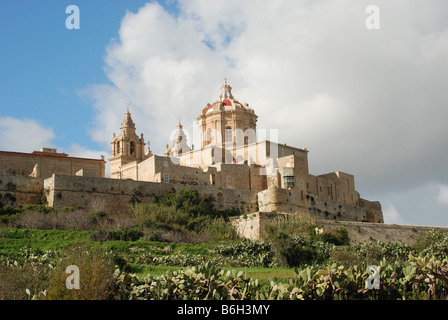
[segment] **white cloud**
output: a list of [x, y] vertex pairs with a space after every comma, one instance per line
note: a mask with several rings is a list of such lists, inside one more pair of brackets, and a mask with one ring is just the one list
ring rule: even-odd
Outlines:
[[439, 185], [439, 189], [438, 194], [436, 198], [439, 204], [444, 205], [448, 205], [448, 186], [446, 185]]
[[67, 152], [70, 156], [77, 157], [95, 159], [100, 159], [102, 155], [103, 156], [107, 157], [108, 153], [107, 151], [103, 150], [91, 150], [85, 147], [75, 143], [73, 144], [72, 144]]
[[0, 117], [0, 150], [24, 152], [30, 152], [38, 150], [42, 147], [47, 147], [52, 146], [52, 142], [55, 138], [55, 134], [51, 128], [46, 128], [33, 119], [21, 119], [10, 117]]
[[[96, 159], [101, 159], [101, 156], [105, 156], [105, 160], [107, 160], [109, 153], [108, 151], [102, 150], [92, 150], [78, 144], [74, 143], [75, 144], [72, 144], [67, 152], [70, 156], [83, 158]], [[108, 177], [110, 176], [110, 165], [109, 161], [106, 161], [106, 166], [105, 171], [105, 176]]]
[[[420, 1], [375, 1], [380, 10], [381, 30], [366, 30], [365, 25], [367, 1], [331, 0], [307, 1], [215, 1], [188, 0], [179, 2], [179, 13], [175, 16], [168, 13], [156, 2], [147, 4], [135, 13], [128, 12], [122, 20], [118, 39], [112, 41], [107, 50], [105, 71], [112, 85], [97, 84], [86, 90], [94, 102], [97, 117], [91, 133], [94, 140], [108, 146], [113, 132], [118, 131], [128, 102], [139, 133], [143, 131], [155, 154], [161, 155], [180, 116], [186, 130], [192, 131], [192, 123], [206, 103], [217, 99], [222, 81], [227, 77], [237, 99], [249, 102], [259, 117], [258, 128], [279, 129], [279, 141], [309, 149], [310, 172], [316, 174], [339, 170], [354, 174], [360, 195], [371, 193], [380, 194], [414, 188], [436, 181], [442, 183], [448, 182], [448, 150], [444, 147], [448, 134], [447, 117], [448, 92], [445, 87], [448, 74], [448, 22], [444, 14], [448, 9], [448, 2], [442, 0]], [[392, 219], [401, 219], [393, 205], [385, 209]]]
[[383, 218], [385, 223], [390, 224], [409, 224], [403, 218], [401, 214], [398, 211], [393, 205], [389, 203], [387, 207], [383, 209]]
[[[38, 151], [42, 147], [54, 147], [55, 134], [52, 129], [44, 127], [35, 120], [33, 119], [21, 119], [10, 117], [0, 117], [0, 150], [29, 153], [33, 151]], [[67, 151], [62, 148], [58, 148], [58, 152], [66, 152], [69, 156], [85, 158], [100, 159], [101, 155], [108, 156], [108, 151], [102, 150], [91, 150], [74, 142]], [[106, 163], [106, 176], [108, 176], [110, 172], [109, 163]]]

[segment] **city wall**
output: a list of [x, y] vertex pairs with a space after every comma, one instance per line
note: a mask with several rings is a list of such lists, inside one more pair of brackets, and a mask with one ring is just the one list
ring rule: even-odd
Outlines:
[[198, 191], [200, 198], [207, 198], [212, 195], [215, 200], [215, 206], [221, 209], [237, 209], [244, 213], [257, 211], [257, 191], [230, 189], [223, 189], [207, 186], [177, 185], [179, 184], [147, 182], [128, 180], [122, 180], [91, 177], [58, 175], [56, 174], [44, 181], [44, 192], [48, 201], [48, 205], [58, 209], [65, 207], [73, 207], [77, 209], [83, 209], [89, 212], [102, 211], [112, 215], [126, 213], [133, 204], [140, 202], [149, 203], [153, 202], [155, 198], [169, 191], [176, 191], [186, 188]]
[[361, 198], [359, 207], [350, 204], [326, 198], [315, 197], [306, 193], [301, 190], [295, 190], [281, 189], [272, 187], [258, 193], [258, 200], [259, 210], [263, 212], [282, 212], [286, 213], [305, 212], [311, 213], [318, 217], [323, 219], [349, 221], [361, 221], [379, 223], [384, 223], [380, 202], [370, 202]]
[[[402, 225], [378, 223], [361, 222], [321, 219], [316, 219], [315, 224], [323, 229], [323, 233], [340, 228], [345, 228], [348, 232], [351, 246], [361, 242], [374, 242], [378, 241], [383, 242], [401, 241], [410, 245], [414, 244], [417, 240], [426, 235], [429, 231], [434, 230], [448, 232], [448, 227]], [[265, 225], [272, 223], [279, 217], [285, 217], [285, 214], [280, 213], [262, 212], [257, 212], [236, 217], [232, 217], [231, 221], [241, 236], [253, 240], [261, 240], [266, 238], [265, 233]]]
[[24, 176], [16, 176], [4, 175], [0, 173], [0, 202], [2, 206], [10, 206], [19, 207], [32, 204], [39, 204], [43, 195], [42, 190], [43, 183], [42, 180], [30, 177]]

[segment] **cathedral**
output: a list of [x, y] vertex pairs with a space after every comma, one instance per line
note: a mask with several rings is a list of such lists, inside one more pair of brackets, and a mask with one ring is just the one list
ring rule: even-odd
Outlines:
[[[114, 134], [111, 142], [112, 152], [110, 160], [111, 178], [171, 184], [196, 186], [213, 188], [258, 191], [258, 210], [263, 211], [290, 212], [299, 210], [312, 211], [323, 216], [348, 215], [346, 219], [376, 222], [383, 222], [381, 207], [378, 202], [371, 202], [361, 198], [355, 187], [354, 175], [338, 171], [315, 176], [308, 172], [308, 150], [304, 148], [296, 148], [270, 140], [257, 141], [257, 114], [247, 103], [242, 103], [234, 98], [231, 87], [226, 81], [221, 87], [221, 93], [216, 101], [208, 104], [200, 111], [197, 119], [201, 146], [195, 150], [189, 145], [181, 123], [177, 125], [173, 141], [166, 145], [165, 155], [154, 155], [149, 148], [145, 149], [143, 134], [138, 136], [129, 110], [126, 112], [118, 135]], [[218, 199], [218, 206], [223, 202]], [[345, 210], [341, 210], [343, 203]]]

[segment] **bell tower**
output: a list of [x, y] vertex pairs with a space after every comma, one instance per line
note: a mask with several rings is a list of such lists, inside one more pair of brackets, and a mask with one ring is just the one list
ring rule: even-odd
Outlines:
[[149, 148], [145, 155], [145, 144], [142, 132], [139, 138], [136, 133], [136, 129], [129, 110], [127, 110], [123, 121], [120, 128], [120, 133], [118, 136], [114, 133], [111, 143], [112, 149], [112, 155], [110, 159], [111, 171], [111, 178], [121, 179], [122, 166], [132, 162], [136, 162], [138, 163], [150, 157], [152, 154]]

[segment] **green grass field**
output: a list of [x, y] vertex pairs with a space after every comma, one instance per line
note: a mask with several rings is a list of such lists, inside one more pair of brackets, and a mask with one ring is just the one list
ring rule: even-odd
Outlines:
[[[10, 228], [0, 228], [0, 255], [5, 255], [15, 259], [19, 257], [20, 251], [25, 248], [30, 248], [38, 252], [43, 252], [49, 250], [63, 250], [77, 243], [81, 243], [89, 247], [103, 248], [106, 252], [110, 250], [121, 257], [126, 259], [142, 253], [149, 253], [156, 256], [183, 254], [201, 255], [209, 257], [213, 257], [213, 249], [217, 246], [214, 244], [202, 243], [196, 244], [174, 243], [143, 241], [104, 241], [106, 242], [93, 241], [91, 238], [92, 231], [58, 230], [16, 229]], [[293, 268], [245, 268], [229, 267], [224, 270], [234, 270], [243, 271], [247, 277], [256, 278], [265, 281], [275, 278], [286, 280], [295, 276]], [[166, 273], [169, 270], [175, 271], [187, 267], [183, 266], [165, 266], [130, 263], [130, 265], [139, 278], [143, 278], [148, 274], [155, 276], [159, 276]]]

